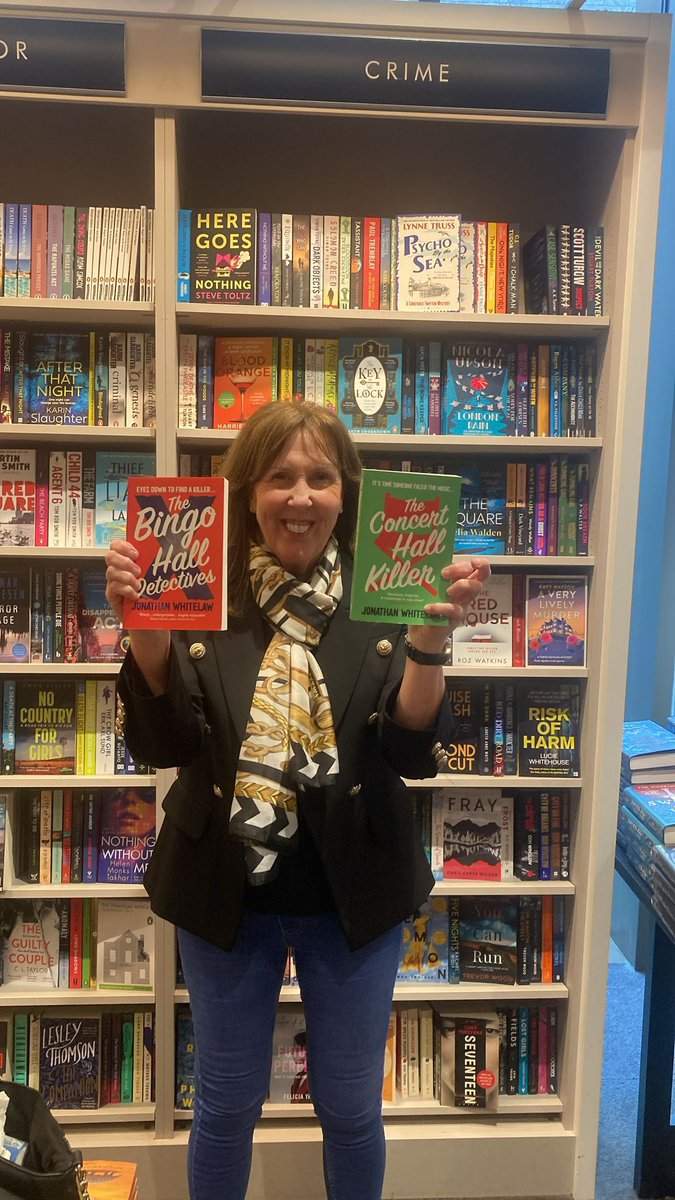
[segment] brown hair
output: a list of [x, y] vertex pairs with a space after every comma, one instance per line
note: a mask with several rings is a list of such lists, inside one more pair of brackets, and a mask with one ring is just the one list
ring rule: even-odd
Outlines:
[[264, 476], [290, 439], [300, 431], [310, 437], [340, 471], [343, 491], [343, 510], [338, 518], [334, 532], [341, 550], [352, 552], [356, 523], [361, 465], [356, 449], [346, 428], [332, 411], [303, 401], [279, 401], [263, 406], [250, 417], [238, 435], [227, 455], [224, 472], [229, 482], [228, 583], [230, 613], [234, 615], [241, 612], [249, 591], [249, 544], [259, 538], [258, 522], [249, 507], [253, 487]]

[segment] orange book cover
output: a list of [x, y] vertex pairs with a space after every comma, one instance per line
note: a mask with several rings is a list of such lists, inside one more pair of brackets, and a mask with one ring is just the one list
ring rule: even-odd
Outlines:
[[508, 224], [503, 222], [497, 222], [496, 279], [495, 290], [496, 298], [495, 309], [497, 314], [505, 314], [507, 310], [508, 260]]
[[216, 337], [214, 348], [214, 428], [240, 429], [253, 411], [276, 399], [277, 353], [277, 339], [273, 337]]
[[83, 1162], [83, 1167], [86, 1177], [91, 1200], [134, 1200], [137, 1189], [137, 1165], [132, 1162], [119, 1162], [107, 1160], [89, 1160]]
[[546, 344], [539, 344], [537, 353], [537, 436], [549, 437], [550, 433], [550, 346]]
[[553, 983], [553, 895], [543, 895], [542, 900], [542, 966], [541, 979], [542, 983]]
[[390, 1014], [385, 1053], [384, 1076], [383, 1083], [382, 1100], [386, 1102], [394, 1102], [396, 1098], [395, 1091], [396, 1045], [396, 1012]]

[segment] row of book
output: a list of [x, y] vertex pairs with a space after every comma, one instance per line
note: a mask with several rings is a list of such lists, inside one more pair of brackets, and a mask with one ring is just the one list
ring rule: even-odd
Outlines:
[[0, 203], [0, 294], [9, 297], [154, 302], [155, 286], [154, 250], [154, 209], [144, 205], [134, 208], [110, 206], [70, 206], [35, 204]]
[[602, 227], [546, 226], [521, 246], [520, 226], [502, 221], [471, 220], [456, 213], [379, 216], [268, 213], [248, 208], [232, 210], [217, 209], [179, 210], [177, 302], [320, 308], [508, 314], [521, 311], [602, 316], [604, 295], [604, 236]]
[[82, 1014], [77, 1016], [34, 1011], [20, 1011], [0, 1017], [0, 1062], [5, 1062], [0, 1077], [33, 1087], [40, 1092], [51, 1110], [90, 1110], [109, 1105], [126, 1105], [152, 1103], [155, 1098], [155, 1023], [152, 1009], [140, 1009]]
[[9, 993], [13, 990], [47, 989], [97, 990], [111, 992], [153, 992], [155, 976], [154, 920], [147, 899], [134, 900], [102, 897], [95, 900], [75, 897], [70, 899], [0, 900], [2, 978], [0, 987]]
[[[675, 928], [675, 879], [672, 860], [675, 843], [675, 730], [650, 720], [624, 722], [622, 739], [621, 776], [617, 832], [617, 841], [635, 871], [653, 894], [652, 903], [663, 919]], [[660, 894], [656, 900], [657, 885]]]
[[[8, 818], [12, 836], [12, 860], [13, 882], [54, 886], [79, 883], [140, 884], [155, 844], [155, 790], [146, 786], [91, 790], [51, 788], [15, 793]], [[6, 823], [7, 795], [0, 791], [0, 823]], [[2, 879], [2, 862], [0, 862], [0, 883]]]
[[115, 729], [116, 690], [113, 680], [87, 679], [41, 679], [19, 672], [17, 677], [0, 679], [0, 696], [2, 719], [0, 743], [0, 762], [3, 775], [52, 775], [56, 776], [145, 775], [150, 773], [148, 766], [135, 762]]
[[128, 477], [155, 475], [155, 454], [150, 452], [121, 451], [116, 453], [102, 451], [67, 449], [32, 449], [0, 450], [0, 476], [3, 482], [0, 497], [0, 547], [46, 546], [68, 548], [107, 546], [111, 540], [125, 536]]
[[89, 568], [17, 565], [0, 571], [0, 663], [11, 663], [19, 670], [32, 664], [85, 662], [101, 664], [116, 664], [123, 660], [128, 644], [128, 637], [105, 596], [106, 580], [104, 567]]
[[464, 790], [449, 788], [440, 788], [435, 790], [411, 789], [411, 800], [419, 833], [436, 880], [493, 880], [555, 881], [570, 879], [570, 797], [567, 791], [517, 792], [512, 796], [498, 788]]
[[179, 335], [179, 428], [239, 429], [258, 407], [275, 400], [305, 400], [336, 411], [349, 429], [356, 432], [475, 436], [595, 436], [596, 427], [597, 357], [593, 343], [519, 343], [501, 345], [451, 340], [414, 340], [382, 335], [334, 338], [278, 336], [218, 336], [188, 333]]
[[[466, 1005], [459, 1008], [438, 1004], [399, 1006], [391, 1013], [386, 1044], [382, 1099], [385, 1104], [417, 1099], [435, 1101], [442, 1107], [488, 1109], [498, 1107], [498, 1096], [556, 1095], [558, 1088], [558, 1014], [555, 1005], [527, 1005], [491, 1008], [485, 1005]], [[268, 1097], [271, 1103], [312, 1103], [308, 1074], [306, 1021], [303, 1012], [279, 1011], [275, 1022], [271, 1071]], [[176, 1073], [175, 1108], [187, 1112], [194, 1107], [194, 1032], [190, 1009], [180, 1007], [176, 1015]], [[472, 1053], [460, 1054], [463, 1039]]]
[[156, 334], [137, 331], [121, 332], [35, 332], [5, 328], [0, 333], [2, 356], [0, 375], [0, 423], [131, 428], [156, 426]]

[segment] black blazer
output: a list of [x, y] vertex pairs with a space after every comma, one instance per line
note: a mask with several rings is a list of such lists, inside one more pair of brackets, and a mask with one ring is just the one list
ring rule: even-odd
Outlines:
[[[162, 804], [166, 813], [144, 881], [156, 914], [224, 949], [233, 947], [241, 917], [245, 875], [243, 845], [228, 835], [228, 819], [240, 746], [243, 740], [258, 670], [272, 631], [254, 602], [223, 633], [174, 634], [167, 693], [153, 698], [129, 653], [120, 673], [119, 692], [125, 707], [125, 737], [133, 757], [158, 767], [182, 767]], [[436, 775], [435, 742], [449, 743], [454, 722], [446, 699], [432, 728], [414, 732], [394, 722], [390, 715], [404, 664], [403, 629], [397, 626], [354, 622], [349, 619], [350, 564], [343, 561], [344, 595], [315, 653], [326, 680], [337, 736], [340, 770], [338, 783], [315, 797], [305, 792], [302, 801], [303, 816], [320, 857], [349, 946], [354, 950], [385, 932], [416, 909], [428, 896], [434, 881], [415, 826], [410, 796], [400, 777], [422, 778]], [[198, 642], [205, 651], [200, 658], [189, 652]]]

